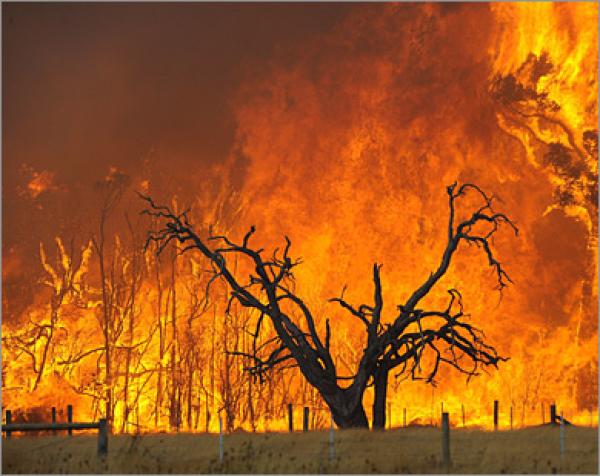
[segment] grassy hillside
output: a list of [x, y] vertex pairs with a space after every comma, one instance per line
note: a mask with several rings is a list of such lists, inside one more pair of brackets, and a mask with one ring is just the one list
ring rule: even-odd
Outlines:
[[[110, 437], [108, 458], [102, 462], [96, 455], [96, 435], [4, 438], [2, 468], [4, 473], [244, 473], [430, 473], [445, 472], [441, 462], [441, 430], [434, 428], [410, 428], [381, 432], [360, 431], [335, 431], [335, 457], [330, 461], [328, 432], [251, 434], [237, 433], [225, 436], [224, 463], [218, 462], [218, 436], [201, 434], [154, 434], [137, 438], [130, 436]], [[566, 455], [561, 464], [558, 428], [541, 427], [515, 431], [489, 432], [474, 430], [451, 430], [452, 473], [598, 473], [598, 445], [597, 430], [590, 428], [566, 428]]]

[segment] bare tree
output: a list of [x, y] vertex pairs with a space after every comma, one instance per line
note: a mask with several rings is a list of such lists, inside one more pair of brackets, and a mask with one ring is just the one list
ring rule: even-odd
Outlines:
[[74, 240], [71, 240], [69, 253], [67, 252], [62, 239], [58, 237], [55, 240], [57, 254], [54, 265], [48, 258], [44, 246], [40, 242], [40, 260], [45, 272], [45, 276], [40, 283], [50, 290], [49, 310], [48, 317], [44, 314], [41, 323], [29, 318], [28, 323], [22, 331], [2, 338], [3, 342], [8, 348], [12, 348], [30, 357], [35, 379], [31, 391], [35, 391], [39, 385], [46, 372], [47, 368], [56, 357], [54, 349], [56, 333], [59, 329], [67, 336], [68, 332], [63, 321], [63, 307], [70, 302], [76, 302], [82, 295], [84, 286], [83, 277], [87, 273], [90, 259], [92, 252], [91, 243], [83, 247], [78, 262], [74, 250]]
[[125, 215], [130, 234], [130, 259], [127, 263], [130, 270], [127, 281], [126, 301], [124, 307], [124, 314], [128, 318], [126, 350], [124, 369], [123, 400], [124, 410], [121, 432], [125, 432], [128, 428], [130, 414], [132, 410], [130, 402], [130, 393], [132, 393], [130, 385], [134, 346], [134, 332], [136, 325], [136, 299], [143, 277], [142, 273], [143, 269], [142, 264], [143, 256], [134, 228], [127, 215]]
[[114, 290], [110, 286], [109, 280], [111, 276], [110, 263], [107, 262], [106, 249], [106, 227], [110, 216], [119, 202], [125, 189], [129, 182], [129, 177], [117, 171], [111, 171], [110, 175], [104, 180], [95, 185], [102, 197], [98, 227], [98, 234], [93, 236], [92, 240], [98, 259], [102, 296], [102, 316], [101, 325], [104, 341], [105, 379], [104, 385], [105, 391], [105, 414], [109, 428], [112, 432], [113, 415], [114, 411], [113, 404], [112, 365], [111, 358], [112, 345], [115, 341], [114, 328], [114, 310], [112, 301]]
[[[173, 241], [180, 243], [181, 252], [196, 251], [208, 259], [212, 269], [206, 292], [215, 280], [224, 280], [230, 289], [229, 308], [234, 301], [244, 307], [258, 310], [253, 333], [252, 352], [235, 352], [253, 362], [245, 369], [261, 379], [274, 367], [297, 366], [307, 381], [317, 389], [330, 409], [337, 425], [342, 428], [369, 426], [363, 404], [363, 396], [368, 385], [375, 384], [375, 427], [385, 424], [385, 393], [389, 371], [399, 366], [407, 366], [413, 378], [425, 378], [432, 383], [440, 364], [448, 364], [471, 376], [476, 375], [479, 366], [496, 366], [502, 359], [494, 348], [485, 343], [481, 331], [460, 319], [464, 316], [460, 292], [450, 289], [450, 302], [445, 310], [422, 310], [417, 307], [449, 269], [453, 255], [462, 241], [483, 249], [497, 277], [498, 287], [501, 291], [511, 281], [492, 251], [491, 240], [503, 223], [518, 231], [507, 215], [493, 211], [493, 196], [488, 196], [477, 185], [465, 184], [458, 187], [456, 183], [447, 188], [449, 211], [447, 243], [438, 268], [399, 306], [392, 324], [382, 323], [383, 302], [380, 275], [381, 265], [373, 265], [374, 303], [354, 307], [341, 297], [332, 300], [362, 322], [366, 330], [366, 343], [354, 374], [347, 376], [338, 375], [330, 347], [331, 331], [329, 320], [325, 320], [325, 329], [319, 333], [313, 313], [295, 291], [293, 270], [301, 261], [290, 257], [291, 242], [288, 237], [282, 252], [276, 248], [270, 257], [265, 257], [264, 250], [251, 247], [249, 242], [255, 231], [252, 226], [239, 244], [226, 236], [215, 234], [210, 229], [205, 239], [195, 231], [189, 220], [189, 209], [177, 215], [169, 207], [158, 205], [149, 197], [141, 195], [149, 207], [142, 212], [162, 221], [165, 227], [150, 232], [146, 244], [156, 243], [158, 254]], [[457, 222], [455, 209], [457, 200], [469, 192], [474, 193], [482, 203], [467, 219]], [[427, 371], [420, 365], [425, 351], [434, 353], [433, 367]], [[266, 317], [276, 331], [275, 338], [263, 339]], [[235, 270], [233, 264], [236, 259], [246, 264]], [[244, 280], [242, 269], [250, 275]]]

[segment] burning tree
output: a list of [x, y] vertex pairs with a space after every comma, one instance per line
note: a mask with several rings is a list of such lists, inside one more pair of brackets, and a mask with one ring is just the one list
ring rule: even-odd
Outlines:
[[[286, 236], [284, 250], [276, 249], [267, 257], [263, 249], [251, 246], [249, 242], [256, 230], [253, 225], [239, 244], [210, 230], [207, 237], [203, 237], [195, 231], [189, 219], [189, 209], [179, 214], [167, 206], [158, 205], [149, 197], [140, 195], [149, 205], [143, 212], [159, 220], [165, 227], [149, 232], [145, 246], [156, 243], [158, 255], [172, 242], [178, 242], [182, 253], [196, 251], [208, 259], [211, 267], [206, 293], [215, 281], [223, 280], [229, 288], [228, 312], [234, 302], [257, 313], [253, 324], [251, 352], [233, 352], [251, 361], [246, 370], [261, 380], [274, 368], [297, 366], [308, 382], [316, 388], [330, 409], [337, 425], [342, 428], [369, 427], [362, 396], [370, 385], [374, 385], [373, 427], [385, 427], [385, 403], [389, 371], [398, 367], [414, 379], [423, 378], [432, 384], [441, 364], [446, 364], [470, 376], [477, 375], [480, 366], [494, 366], [504, 360], [493, 347], [485, 342], [483, 332], [465, 321], [461, 293], [455, 289], [448, 290], [450, 298], [445, 309], [422, 310], [419, 305], [449, 269], [455, 252], [461, 243], [474, 245], [483, 252], [495, 274], [498, 290], [502, 290], [512, 281], [491, 248], [492, 239], [501, 225], [507, 225], [518, 235], [518, 229], [506, 215], [493, 210], [494, 198], [474, 184], [466, 183], [459, 186], [455, 183], [447, 188], [449, 212], [446, 245], [437, 269], [397, 308], [394, 319], [389, 323], [382, 322], [383, 304], [380, 264], [373, 264], [374, 295], [372, 304], [351, 305], [342, 296], [331, 299], [365, 326], [366, 342], [354, 374], [350, 376], [339, 376], [330, 348], [331, 330], [329, 319], [325, 320], [325, 328], [320, 333], [313, 313], [295, 290], [293, 269], [302, 262], [290, 256], [291, 242]], [[470, 192], [477, 198], [479, 205], [466, 219], [458, 220], [456, 207], [459, 199]], [[248, 264], [249, 278], [242, 277], [242, 266], [233, 266], [238, 261]], [[269, 336], [265, 320], [269, 321], [275, 333]], [[429, 369], [425, 371], [424, 358], [429, 355]]]
[[41, 282], [50, 292], [49, 306], [42, 310], [37, 318], [29, 316], [28, 322], [19, 332], [3, 336], [2, 341], [6, 348], [28, 356], [31, 362], [31, 369], [35, 375], [34, 383], [29, 390], [35, 391], [46, 374], [51, 370], [57, 371], [54, 361], [65, 363], [58, 355], [63, 351], [70, 333], [65, 325], [65, 317], [71, 313], [86, 292], [84, 278], [88, 271], [90, 259], [92, 253], [91, 242], [83, 248], [78, 258], [74, 250], [74, 240], [71, 241], [69, 252], [65, 247], [63, 240], [59, 237], [55, 237], [56, 257], [54, 263], [48, 258], [44, 245], [40, 242], [40, 260], [46, 274]]

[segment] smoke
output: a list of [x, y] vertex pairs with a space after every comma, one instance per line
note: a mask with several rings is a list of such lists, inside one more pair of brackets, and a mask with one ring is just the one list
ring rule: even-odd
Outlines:
[[[224, 163], [233, 143], [234, 125], [229, 100], [239, 84], [247, 79], [242, 74], [243, 64], [264, 62], [275, 49], [327, 29], [347, 12], [350, 7], [321, 5], [309, 6], [285, 6], [185, 4], [173, 5], [55, 5], [3, 4], [3, 242], [5, 298], [13, 302], [7, 310], [13, 311], [21, 298], [27, 299], [26, 286], [39, 272], [38, 242], [50, 243], [56, 235], [77, 236], [81, 242], [97, 228], [99, 197], [93, 186], [114, 167], [131, 178], [131, 189], [150, 191], [159, 199], [170, 200], [175, 193], [188, 204], [209, 187], [220, 191]], [[129, 191], [118, 214], [115, 229], [123, 224], [123, 208], [133, 216], [140, 210], [139, 198]], [[6, 266], [13, 256], [19, 256], [19, 267]], [[231, 167], [232, 184], [241, 173]]]

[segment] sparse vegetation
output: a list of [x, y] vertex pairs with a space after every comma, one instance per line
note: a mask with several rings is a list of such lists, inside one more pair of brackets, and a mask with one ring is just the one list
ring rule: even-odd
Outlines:
[[[220, 463], [218, 457], [218, 436], [203, 434], [153, 434], [140, 437], [124, 435], [110, 437], [109, 455], [105, 462], [96, 456], [96, 437], [92, 435], [11, 438], [3, 440], [2, 473], [291, 473], [442, 473], [440, 429], [434, 428], [412, 428], [382, 432], [359, 430], [338, 431], [335, 435], [335, 458], [329, 461], [328, 432], [251, 434], [242, 432], [226, 435], [224, 461]], [[477, 430], [453, 430], [451, 434], [452, 473], [561, 473], [596, 474], [598, 465], [598, 438], [596, 428], [566, 428], [566, 455], [561, 465], [558, 428], [541, 427], [512, 431], [489, 432]]]

